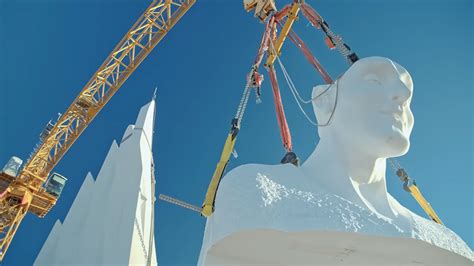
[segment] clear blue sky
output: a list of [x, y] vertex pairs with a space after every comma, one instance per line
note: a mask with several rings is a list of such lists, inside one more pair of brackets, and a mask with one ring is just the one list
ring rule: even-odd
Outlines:
[[[241, 0], [199, 0], [129, 79], [70, 150], [55, 170], [68, 177], [69, 181], [56, 207], [42, 220], [30, 214], [25, 218], [4, 261], [4, 265], [32, 264], [56, 219], [63, 220], [88, 170], [96, 175], [113, 139], [120, 138], [127, 125], [133, 123], [140, 107], [150, 99], [154, 89], [158, 86], [157, 117], [154, 151], [157, 168], [157, 193], [165, 193], [200, 205], [221, 150], [245, 82], [245, 76], [255, 56], [263, 26], [243, 10]], [[306, 0], [315, 8], [361, 57], [378, 55], [389, 57], [407, 68], [414, 79], [414, 96], [412, 105], [415, 121], [410, 152], [400, 159], [446, 225], [457, 233], [472, 247], [473, 243], [473, 72], [473, 4], [471, 0], [393, 1]], [[17, 1], [0, 0], [0, 136], [0, 165], [13, 155], [27, 158], [47, 121], [64, 111], [117, 43], [150, 2], [146, 0], [112, 1], [39, 0]], [[159, 201], [156, 211], [156, 236], [159, 265], [195, 264], [198, 256], [205, 220], [192, 212]], [[263, 89], [263, 104], [257, 105], [251, 100], [236, 147], [240, 158], [231, 162], [229, 168], [252, 162], [274, 164], [280, 160], [284, 152], [281, 146], [269, 82], [267, 77]], [[315, 128], [308, 124], [299, 111], [280, 75], [282, 95], [294, 140], [294, 149], [303, 160], [310, 154], [318, 140]], [[312, 87], [323, 82], [295, 47], [288, 43], [284, 48], [282, 58], [301, 92], [309, 98]], [[302, 18], [296, 25], [296, 29], [334, 78], [347, 68], [345, 61], [334, 51], [328, 51], [324, 46], [321, 33], [308, 26]], [[388, 176], [388, 190], [404, 205], [423, 216], [423, 212], [409, 194], [403, 191], [397, 178], [391, 172]], [[276, 1], [279, 7], [289, 1]]]

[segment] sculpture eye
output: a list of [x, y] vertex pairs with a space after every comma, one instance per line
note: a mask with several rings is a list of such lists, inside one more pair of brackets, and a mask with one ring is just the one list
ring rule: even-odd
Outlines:
[[365, 79], [367, 81], [371, 83], [375, 83], [379, 85], [381, 85], [381, 82], [380, 81], [375, 74], [370, 74], [366, 76]]
[[382, 85], [381, 81], [376, 78], [371, 78], [367, 79], [368, 82], [377, 84], [378, 85]]

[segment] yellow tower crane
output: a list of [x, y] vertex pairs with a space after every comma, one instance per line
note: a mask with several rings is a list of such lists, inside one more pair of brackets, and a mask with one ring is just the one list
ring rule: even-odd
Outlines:
[[[56, 191], [45, 188], [46, 183], [51, 171], [80, 135], [121, 86], [153, 49], [164, 37], [168, 32], [190, 8], [197, 0], [154, 0], [114, 49], [95, 73], [63, 115], [58, 120], [55, 124], [50, 123], [40, 136], [41, 141], [24, 167], [18, 175], [12, 175], [7, 171], [0, 173], [0, 262], [4, 257], [10, 244], [24, 216], [29, 212], [43, 218], [55, 204], [60, 194]], [[65, 179], [56, 174], [53, 181], [64, 183]]]

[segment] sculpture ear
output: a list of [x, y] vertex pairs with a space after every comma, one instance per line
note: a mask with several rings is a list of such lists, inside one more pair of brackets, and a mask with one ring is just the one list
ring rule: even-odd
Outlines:
[[334, 89], [330, 88], [331, 84], [325, 84], [323, 85], [319, 85], [313, 88], [312, 95], [312, 102], [314, 111], [319, 124], [320, 123], [323, 124], [327, 122], [331, 113], [334, 109], [334, 103], [333, 99]]

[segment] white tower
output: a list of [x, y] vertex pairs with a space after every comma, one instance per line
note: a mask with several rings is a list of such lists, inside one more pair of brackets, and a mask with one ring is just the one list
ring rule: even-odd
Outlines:
[[35, 261], [35, 265], [64, 265], [68, 264], [97, 265], [109, 264], [120, 265], [157, 265], [156, 250], [154, 238], [154, 218], [155, 184], [152, 151], [152, 145], [155, 109], [155, 101], [153, 100], [141, 108], [135, 124], [128, 126], [120, 143], [113, 142], [96, 180], [88, 173], [63, 223], [57, 221]]

